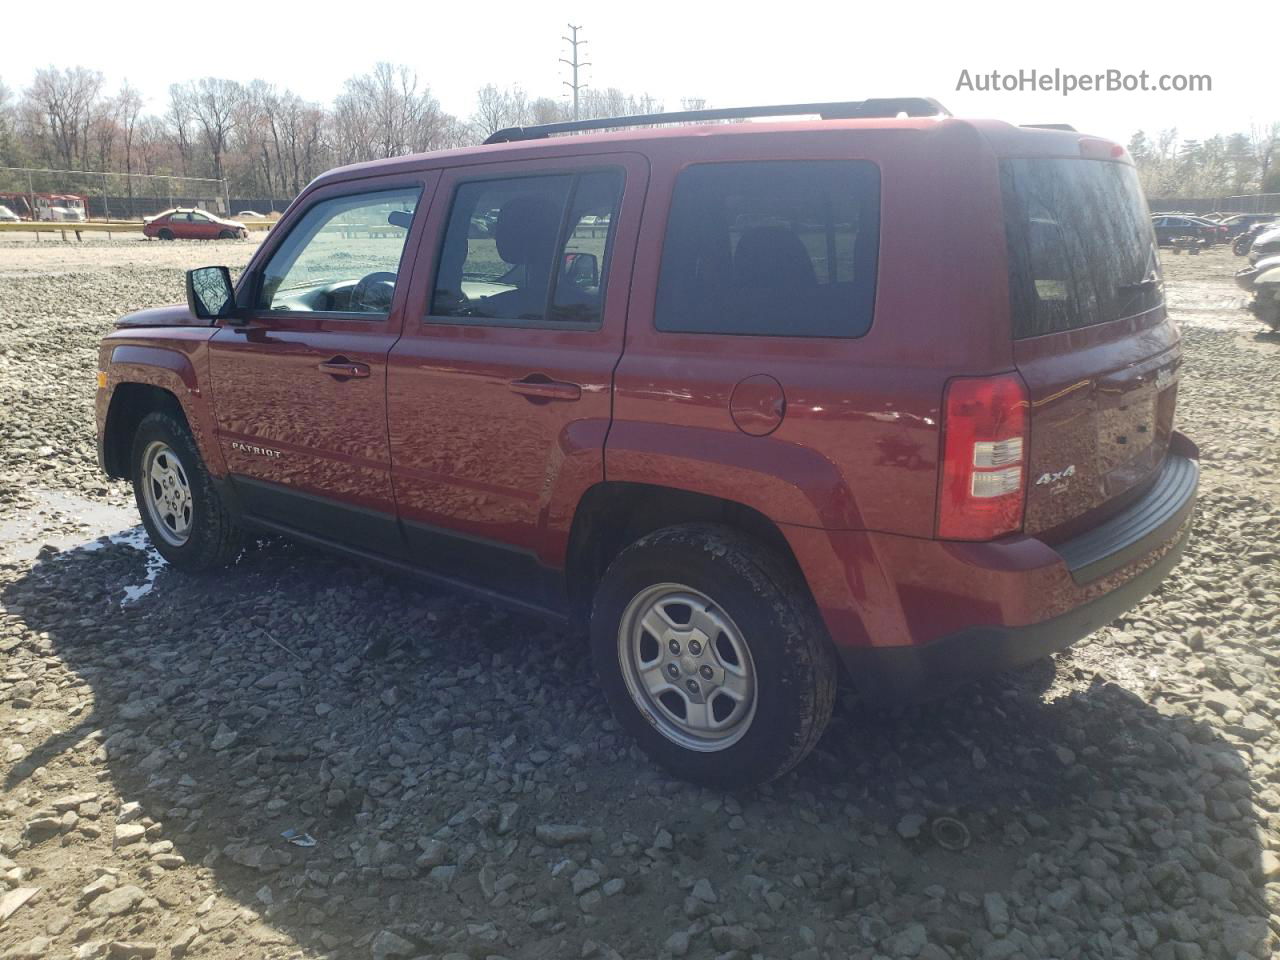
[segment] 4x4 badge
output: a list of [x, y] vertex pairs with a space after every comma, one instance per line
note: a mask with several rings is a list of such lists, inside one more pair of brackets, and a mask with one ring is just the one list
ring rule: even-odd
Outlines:
[[1075, 465], [1073, 464], [1060, 471], [1056, 472], [1046, 472], [1036, 479], [1035, 484], [1040, 485], [1049, 484], [1072, 477], [1075, 473]]

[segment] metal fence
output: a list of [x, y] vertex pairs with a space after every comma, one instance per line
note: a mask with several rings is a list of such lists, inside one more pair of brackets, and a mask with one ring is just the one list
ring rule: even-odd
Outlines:
[[109, 220], [138, 220], [176, 206], [202, 208], [221, 215], [232, 215], [241, 211], [251, 211], [265, 215], [284, 210], [292, 198], [270, 197], [231, 197], [226, 180], [208, 178], [13, 167], [0, 167], [0, 203], [14, 207], [14, 212], [25, 219], [31, 218], [34, 210], [39, 215], [40, 197], [66, 196], [83, 198], [86, 216], [90, 219]]
[[1197, 214], [1216, 212], [1249, 213], [1280, 213], [1280, 193], [1267, 193], [1261, 194], [1204, 198], [1149, 198], [1149, 207], [1153, 213], [1168, 212], [1181, 212]]

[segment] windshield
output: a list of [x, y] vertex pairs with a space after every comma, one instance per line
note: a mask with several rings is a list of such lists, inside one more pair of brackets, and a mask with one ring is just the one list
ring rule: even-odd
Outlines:
[[1126, 164], [1086, 159], [1010, 159], [1000, 162], [1008, 248], [1014, 338], [1038, 336], [1111, 321], [1149, 310], [1163, 303], [1159, 261], [1150, 216], [1134, 168]]

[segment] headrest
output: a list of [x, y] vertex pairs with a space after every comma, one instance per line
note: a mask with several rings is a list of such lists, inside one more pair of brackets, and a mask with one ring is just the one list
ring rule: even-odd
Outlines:
[[553, 257], [560, 216], [560, 206], [542, 195], [528, 194], [513, 197], [501, 207], [495, 227], [495, 240], [498, 254], [504, 262], [515, 265], [534, 263], [537, 258], [545, 260]]
[[741, 288], [790, 288], [815, 286], [817, 281], [810, 256], [802, 241], [788, 229], [782, 226], [773, 225], [751, 228], [742, 234], [735, 249], [733, 266], [735, 284]]

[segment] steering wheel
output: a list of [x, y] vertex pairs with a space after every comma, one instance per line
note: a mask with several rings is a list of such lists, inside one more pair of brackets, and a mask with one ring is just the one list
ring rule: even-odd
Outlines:
[[397, 275], [389, 272], [375, 272], [362, 277], [353, 288], [349, 300], [348, 309], [353, 312], [386, 313], [390, 310]]

